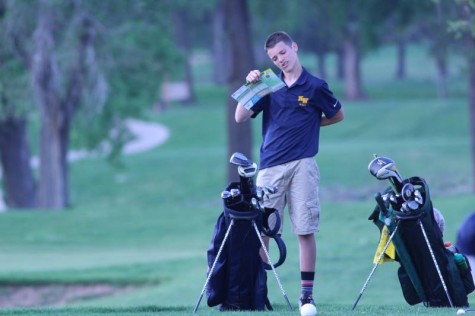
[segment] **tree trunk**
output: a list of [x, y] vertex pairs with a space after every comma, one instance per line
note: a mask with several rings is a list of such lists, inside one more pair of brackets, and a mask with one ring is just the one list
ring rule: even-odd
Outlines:
[[324, 52], [321, 52], [317, 53], [317, 62], [318, 76], [321, 78], [326, 80], [327, 78], [326, 61], [326, 53]]
[[471, 142], [472, 154], [472, 163], [473, 181], [474, 185], [472, 189], [475, 193], [475, 38], [471, 37], [473, 38], [467, 40], [471, 43], [469, 43], [467, 52], [468, 66], [468, 76], [469, 74], [468, 83], [468, 97], [470, 121]]
[[338, 80], [344, 80], [345, 76], [345, 62], [344, 53], [343, 49], [338, 49], [336, 52], [336, 76]]
[[[54, 49], [55, 44], [53, 36], [53, 11], [44, 0], [38, 21], [38, 25], [34, 35], [34, 50], [31, 74], [34, 93], [40, 112], [41, 125], [40, 142], [40, 178], [38, 192], [38, 206], [43, 208], [60, 209], [69, 206], [69, 178], [67, 156], [69, 148], [69, 134], [71, 121], [80, 102], [84, 87], [88, 67], [95, 64], [95, 56], [92, 43], [96, 34], [89, 17], [85, 12], [78, 10], [77, 14], [80, 22], [76, 31], [78, 36], [77, 59], [72, 61], [73, 65], [68, 73], [60, 76]], [[60, 78], [67, 83], [59, 84]], [[65, 92], [60, 88], [65, 85]]]
[[36, 186], [35, 181], [30, 163], [31, 156], [27, 136], [27, 123], [25, 119], [13, 117], [8, 117], [0, 122], [0, 156], [2, 168], [4, 191], [4, 197], [6, 205], [10, 208], [21, 209], [26, 208], [30, 209], [36, 207]]
[[40, 180], [38, 194], [38, 203], [39, 207], [43, 208], [60, 209], [65, 208], [68, 204], [65, 181], [67, 177], [65, 167], [65, 157], [61, 154], [65, 151], [62, 147], [62, 143], [60, 131], [61, 129], [57, 123], [51, 125], [43, 122], [41, 125], [40, 140]]
[[38, 20], [38, 25], [34, 35], [35, 50], [33, 54], [32, 63], [32, 83], [36, 100], [39, 107], [41, 116], [40, 149], [39, 155], [40, 161], [39, 171], [38, 206], [44, 208], [60, 209], [66, 206], [66, 201], [64, 193], [64, 179], [61, 155], [62, 151], [59, 133], [64, 120], [64, 114], [61, 108], [61, 104], [59, 96], [59, 73], [54, 53], [54, 45], [51, 7], [43, 7]]
[[[234, 117], [236, 102], [229, 96], [244, 83], [246, 76], [250, 70], [255, 69], [255, 65], [252, 47], [249, 16], [247, 0], [225, 0], [224, 6], [227, 35], [230, 45], [231, 68], [228, 83], [227, 119], [228, 133], [228, 147], [227, 160], [235, 152], [241, 152], [252, 160], [252, 135], [250, 122], [236, 124]], [[238, 178], [235, 166], [228, 164], [228, 181], [234, 181]]]
[[359, 50], [357, 40], [355, 37], [347, 37], [344, 42], [344, 54], [345, 62], [344, 64], [345, 68], [344, 72], [345, 76], [345, 95], [348, 100], [362, 100], [365, 96], [361, 87], [361, 82], [360, 61]]
[[406, 44], [405, 40], [401, 39], [400, 38], [397, 42], [397, 56], [396, 75], [396, 79], [400, 80], [404, 80], [406, 77]]
[[229, 68], [228, 43], [225, 32], [225, 28], [224, 5], [222, 0], [218, 1], [213, 18], [213, 79], [215, 84], [221, 85], [227, 83]]
[[447, 97], [447, 79], [448, 75], [447, 58], [441, 54], [436, 54], [435, 58], [437, 74], [437, 87], [438, 95], [439, 99], [445, 100]]
[[190, 44], [188, 30], [190, 26], [189, 23], [188, 11], [185, 9], [178, 9], [174, 13], [174, 21], [175, 37], [177, 46], [181, 53], [184, 58], [184, 69], [185, 81], [187, 85], [189, 93], [189, 97], [185, 100], [182, 101], [186, 104], [191, 104], [195, 101], [193, 79], [191, 66], [190, 62], [191, 54]]

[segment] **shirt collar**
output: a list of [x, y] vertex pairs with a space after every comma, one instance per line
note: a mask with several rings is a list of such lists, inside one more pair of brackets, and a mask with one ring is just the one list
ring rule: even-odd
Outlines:
[[[307, 79], [309, 74], [307, 70], [302, 65], [302, 72], [298, 79], [297, 80], [291, 87], [300, 85], [304, 85]], [[281, 71], [279, 75], [280, 79], [283, 81], [284, 81], [283, 76], [283, 71]]]

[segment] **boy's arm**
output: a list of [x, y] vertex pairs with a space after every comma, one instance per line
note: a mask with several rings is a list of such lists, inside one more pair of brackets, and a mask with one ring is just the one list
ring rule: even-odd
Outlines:
[[326, 126], [334, 124], [339, 122], [343, 120], [344, 118], [344, 112], [342, 108], [332, 117], [330, 118], [325, 117], [327, 116], [322, 116], [321, 122], [321, 126]]
[[251, 118], [251, 116], [255, 113], [251, 110], [247, 110], [241, 103], [238, 103], [235, 112], [235, 120], [237, 123], [241, 123], [245, 122]]

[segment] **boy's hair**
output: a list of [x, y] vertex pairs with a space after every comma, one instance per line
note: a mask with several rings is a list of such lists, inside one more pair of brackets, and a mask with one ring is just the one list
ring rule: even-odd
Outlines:
[[293, 42], [292, 38], [285, 32], [281, 31], [277, 31], [279, 32], [275, 32], [268, 36], [268, 37], [265, 42], [265, 47], [263, 48], [267, 51], [269, 49], [273, 48], [277, 43], [282, 42], [289, 46], [291, 46]]

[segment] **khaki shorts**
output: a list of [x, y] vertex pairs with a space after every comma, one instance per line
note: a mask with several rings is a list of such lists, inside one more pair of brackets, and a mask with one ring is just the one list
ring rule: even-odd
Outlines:
[[[269, 195], [269, 198], [264, 198], [264, 206], [279, 210], [280, 216], [282, 220], [282, 224], [279, 232], [282, 233], [282, 229], [284, 216], [284, 208], [288, 206], [292, 232], [298, 235], [305, 235], [317, 232], [319, 228], [320, 211], [319, 190], [320, 175], [318, 166], [314, 158], [304, 158], [304, 159], [293, 161], [280, 165], [260, 170], [256, 180], [256, 185], [261, 186], [270, 185], [277, 186], [279, 192]], [[270, 225], [273, 224], [270, 219]]]

